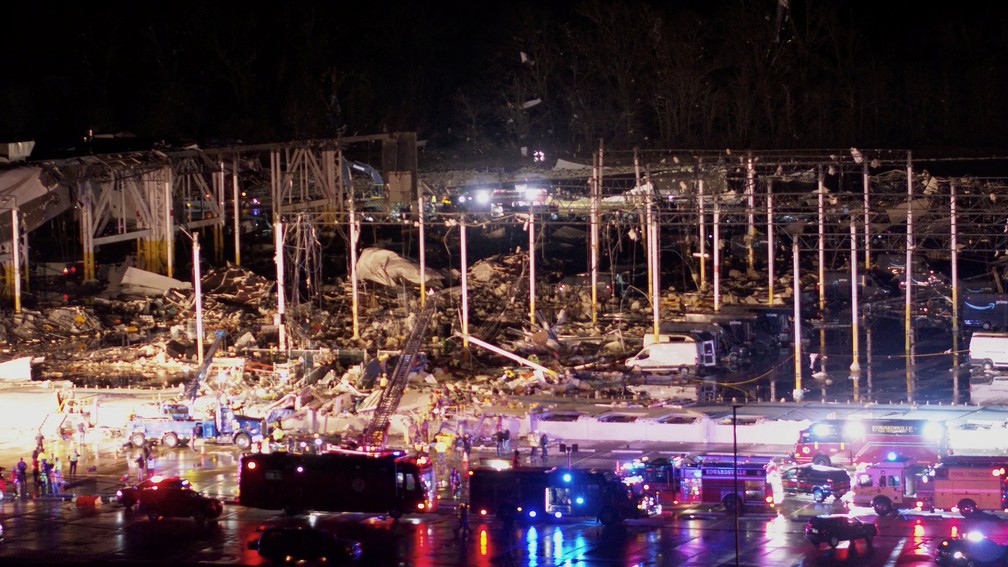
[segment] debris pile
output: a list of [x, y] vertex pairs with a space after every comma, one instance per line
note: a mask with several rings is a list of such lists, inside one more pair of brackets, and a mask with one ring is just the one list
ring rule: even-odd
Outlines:
[[[534, 364], [528, 366], [475, 346], [464, 349], [461, 334], [461, 288], [437, 289], [437, 275], [429, 271], [425, 280], [443, 295], [421, 349], [423, 363], [416, 368], [389, 433], [415, 442], [424, 426], [440, 428], [480, 423], [485, 410], [515, 404], [515, 396], [611, 397], [643, 404], [666, 403], [648, 397], [659, 391], [636, 388], [625, 372], [624, 360], [639, 350], [644, 334], [652, 331], [650, 298], [639, 288], [599, 294], [597, 316], [593, 323], [591, 286], [578, 279], [561, 285], [561, 267], [537, 257], [535, 323], [529, 313], [528, 254], [518, 250], [473, 262], [468, 269], [468, 334]], [[288, 410], [284, 428], [351, 436], [365, 425], [396, 359], [414, 327], [421, 308], [418, 294], [419, 268], [391, 252], [373, 250], [361, 255], [360, 318], [356, 338], [350, 310], [351, 285], [348, 280], [317, 287], [314, 297], [287, 305], [283, 326], [291, 350], [280, 350], [275, 282], [235, 265], [209, 269], [202, 277], [200, 307], [206, 342], [218, 331], [228, 337], [219, 356], [231, 362], [210, 366], [200, 385], [200, 394], [223, 398], [252, 415], [266, 415], [280, 406]], [[10, 356], [29, 353], [41, 359], [36, 376], [45, 380], [65, 379], [84, 385], [177, 388], [199, 372], [195, 320], [196, 299], [191, 285], [128, 266], [116, 284], [76, 305], [49, 306], [42, 311], [24, 311], [3, 327], [0, 336]], [[710, 310], [710, 293], [665, 291], [660, 299], [662, 320], [673, 320], [690, 311]], [[721, 280], [723, 302], [754, 302], [762, 284], [734, 269]], [[789, 278], [780, 278], [781, 295], [788, 293]], [[672, 388], [666, 397], [681, 396], [684, 390]], [[460, 281], [457, 274], [439, 281]]]

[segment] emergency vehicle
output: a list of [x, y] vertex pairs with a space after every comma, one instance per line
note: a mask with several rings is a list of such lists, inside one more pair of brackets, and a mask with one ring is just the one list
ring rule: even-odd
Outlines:
[[815, 422], [800, 431], [794, 448], [793, 459], [799, 464], [810, 463], [829, 466], [853, 466], [859, 463], [874, 463], [901, 457], [932, 465], [942, 456], [948, 453], [947, 440], [947, 431], [943, 423], [926, 420], [900, 419], [852, 419], [848, 420], [826, 420]]
[[686, 463], [682, 468], [681, 492], [679, 502], [685, 504], [722, 504], [727, 511], [744, 510], [748, 507], [775, 507], [773, 488], [768, 479], [767, 465], [772, 461], [772, 457], [746, 456], [737, 456], [737, 463], [733, 455], [695, 456], [696, 463]]
[[238, 485], [239, 489], [238, 504], [248, 507], [284, 511], [290, 515], [309, 511], [332, 512], [359, 512], [385, 514], [397, 519], [404, 513], [423, 513], [435, 511], [437, 498], [432, 464], [427, 456], [411, 457], [399, 451], [369, 452], [337, 450], [319, 454], [281, 452], [244, 454], [239, 461]]
[[898, 508], [911, 509], [957, 511], [967, 518], [979, 511], [1005, 510], [1008, 505], [1008, 484], [1006, 480], [1007, 456], [948, 456], [932, 467], [904, 459], [899, 459], [862, 466], [854, 473], [853, 503], [857, 505], [871, 505], [879, 515], [885, 515]]
[[643, 496], [626, 484], [613, 471], [590, 469], [530, 467], [507, 468], [479, 467], [469, 470], [470, 510], [482, 517], [494, 515], [507, 521], [519, 519], [526, 521], [538, 521], [568, 517], [595, 518], [607, 526], [626, 519], [644, 517], [660, 513], [660, 508], [649, 497]]
[[696, 463], [690, 458], [684, 456], [673, 458], [661, 457], [653, 459], [637, 459], [624, 463], [618, 467], [617, 473], [625, 483], [639, 487], [641, 493], [653, 496], [658, 503], [667, 502], [673, 504], [678, 504], [678, 497], [681, 487], [681, 470], [683, 465], [687, 463]]

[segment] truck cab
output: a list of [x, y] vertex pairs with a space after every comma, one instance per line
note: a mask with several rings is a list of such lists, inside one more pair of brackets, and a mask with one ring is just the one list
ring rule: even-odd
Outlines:
[[253, 443], [262, 440], [264, 435], [263, 420], [235, 414], [232, 408], [219, 403], [213, 407], [212, 415], [200, 420], [189, 413], [190, 408], [184, 404], [165, 404], [162, 408], [164, 415], [156, 418], [132, 418], [127, 429], [127, 437], [134, 446], [141, 447], [148, 443], [159, 443], [167, 447], [172, 448], [189, 443], [196, 437], [221, 442], [233, 443], [244, 451], [250, 449]]
[[853, 504], [863, 506], [871, 506], [880, 517], [886, 515], [898, 508], [923, 508], [930, 504], [918, 498], [917, 490], [927, 472], [927, 466], [919, 464], [911, 460], [898, 459], [879, 463], [860, 465], [854, 474], [853, 493]]

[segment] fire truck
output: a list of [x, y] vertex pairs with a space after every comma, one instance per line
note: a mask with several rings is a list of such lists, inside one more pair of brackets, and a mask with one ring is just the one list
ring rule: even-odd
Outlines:
[[243, 506], [271, 510], [283, 510], [289, 515], [310, 511], [329, 512], [359, 512], [384, 514], [397, 519], [404, 513], [423, 513], [435, 511], [437, 500], [432, 463], [425, 455], [414, 457], [395, 451], [370, 452], [335, 450], [319, 454], [278, 452], [247, 454], [240, 457], [238, 479], [239, 492], [238, 503]]
[[480, 467], [469, 470], [470, 509], [480, 516], [494, 515], [506, 521], [521, 519], [525, 521], [584, 517], [595, 518], [606, 525], [618, 523], [625, 519], [645, 517], [660, 513], [660, 508], [649, 498], [640, 494], [626, 484], [613, 471], [592, 469], [529, 467], [509, 468]]
[[948, 456], [932, 467], [906, 459], [898, 459], [862, 466], [854, 473], [853, 503], [857, 505], [871, 505], [879, 516], [891, 513], [895, 509], [913, 509], [957, 511], [967, 518], [979, 511], [1008, 510], [1008, 484], [1006, 480], [1007, 456]]
[[681, 494], [678, 502], [686, 504], [721, 504], [729, 513], [737, 510], [742, 511], [748, 508], [775, 507], [773, 488], [768, 481], [766, 466], [773, 457], [748, 456], [718, 455], [694, 457], [696, 462], [684, 464], [681, 473]]
[[799, 432], [792, 458], [799, 464], [810, 463], [829, 466], [854, 466], [859, 463], [874, 463], [901, 458], [911, 459], [917, 462], [933, 464], [942, 456], [948, 453], [946, 428], [943, 423], [926, 420], [900, 419], [853, 419], [849, 420], [826, 420], [815, 422]]

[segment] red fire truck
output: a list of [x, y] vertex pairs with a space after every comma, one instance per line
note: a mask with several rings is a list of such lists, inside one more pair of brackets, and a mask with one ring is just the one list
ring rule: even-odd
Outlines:
[[879, 515], [885, 515], [897, 508], [956, 511], [967, 517], [981, 511], [994, 511], [1005, 510], [1008, 505], [1008, 456], [960, 456], [947, 456], [934, 466], [927, 466], [905, 459], [901, 459], [860, 466], [854, 475], [853, 503], [857, 505], [871, 505]]
[[249, 507], [284, 511], [290, 515], [308, 511], [339, 512], [363, 512], [385, 514], [397, 519], [404, 513], [424, 513], [434, 511], [437, 500], [432, 464], [427, 456], [411, 457], [397, 451], [371, 452], [349, 451], [334, 451], [318, 454], [278, 452], [247, 454], [240, 457], [238, 504]]
[[696, 462], [684, 464], [681, 474], [682, 482], [680, 503], [689, 504], [722, 504], [727, 511], [743, 510], [747, 508], [762, 507], [774, 508], [775, 504], [772, 487], [767, 478], [766, 466], [773, 457], [745, 456], [737, 456], [737, 462], [733, 455], [708, 455], [694, 457]]
[[859, 463], [873, 463], [905, 458], [932, 465], [942, 456], [948, 454], [946, 429], [943, 423], [935, 421], [908, 419], [851, 419], [847, 420], [826, 420], [815, 422], [799, 432], [793, 455], [794, 460], [799, 464], [810, 463], [831, 466], [853, 466]]

